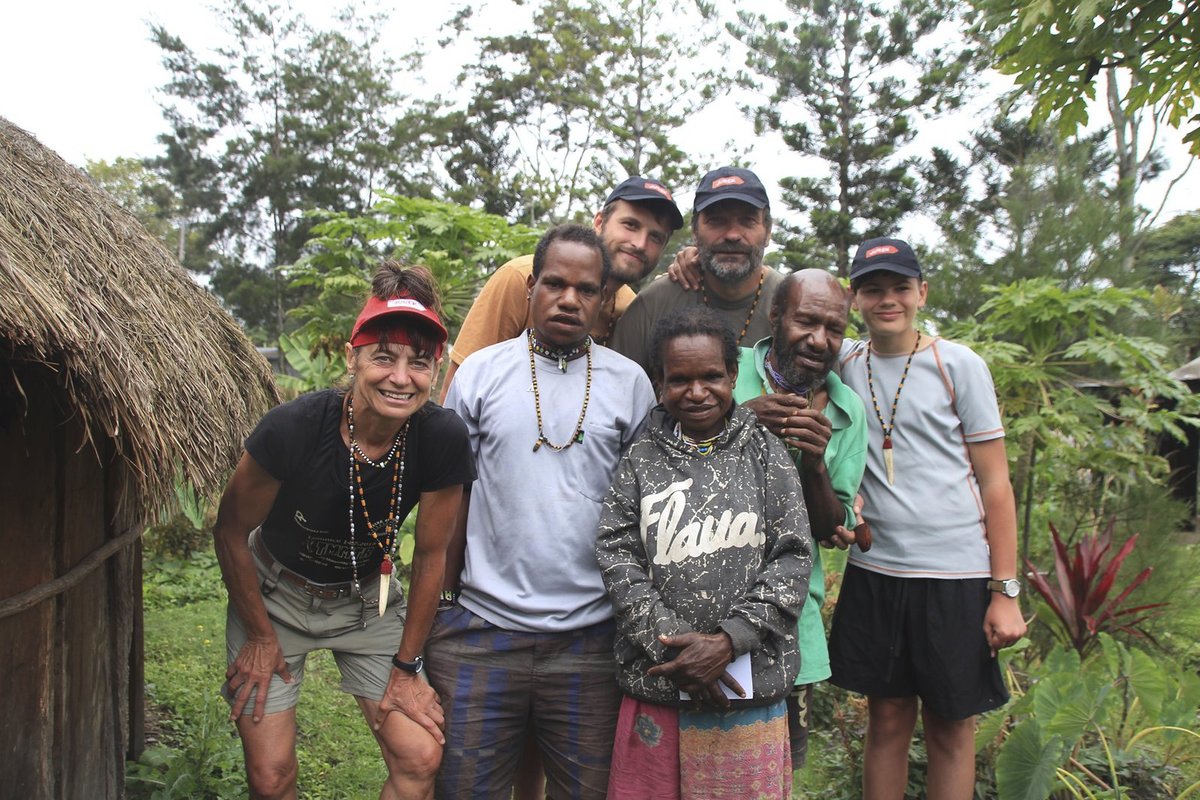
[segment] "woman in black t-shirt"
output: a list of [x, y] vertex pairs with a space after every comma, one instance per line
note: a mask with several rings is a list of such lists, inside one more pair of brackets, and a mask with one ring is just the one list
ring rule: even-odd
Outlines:
[[[466, 486], [476, 477], [465, 427], [455, 414], [428, 402], [447, 334], [437, 313], [438, 301], [430, 273], [423, 267], [404, 269], [389, 261], [380, 268], [345, 350], [350, 388], [312, 393], [270, 411], [246, 441], [246, 450], [222, 497], [215, 530], [216, 549], [230, 598], [227, 628], [228, 670], [224, 690], [242, 739], [252, 796], [296, 796], [295, 707], [308, 651], [331, 649], [342, 673], [342, 688], [354, 696], [380, 744], [388, 770], [389, 796], [431, 798], [433, 779], [441, 759], [443, 715], [437, 695], [423, 678], [421, 653], [436, 610], [444, 571], [445, 553]], [[393, 574], [403, 519], [419, 501], [408, 605]]]

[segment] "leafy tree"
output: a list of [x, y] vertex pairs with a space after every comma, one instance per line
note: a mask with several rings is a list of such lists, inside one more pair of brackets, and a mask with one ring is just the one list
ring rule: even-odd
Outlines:
[[92, 180], [111, 195], [125, 209], [136, 216], [144, 228], [183, 263], [185, 257], [191, 256], [191, 263], [202, 268], [206, 266], [194, 252], [200, 246], [198, 231], [189, 230], [181, 216], [181, 200], [172, 186], [148, 168], [142, 160], [120, 157], [110, 162], [103, 160], [88, 160], [85, 170]]
[[293, 315], [304, 323], [302, 331], [316, 347], [337, 356], [370, 287], [370, 279], [379, 261], [385, 258], [427, 265], [436, 279], [452, 340], [482, 281], [499, 265], [521, 254], [531, 252], [541, 232], [468, 207], [427, 199], [383, 195], [366, 214], [356, 216], [346, 212], [318, 212], [303, 256], [288, 271], [294, 285], [311, 291], [312, 299], [296, 308]]
[[1139, 270], [1148, 275], [1148, 282], [1156, 284], [1155, 300], [1162, 310], [1161, 317], [1167, 319], [1172, 340], [1181, 351], [1182, 360], [1189, 360], [1197, 355], [1197, 344], [1200, 340], [1200, 212], [1193, 211], [1173, 218], [1164, 224], [1146, 232], [1138, 258]]
[[970, 344], [989, 363], [1001, 404], [1019, 512], [1023, 522], [1023, 557], [1028, 559], [1033, 512], [1059, 518], [1081, 513], [1091, 520], [1107, 518], [1133, 492], [1148, 483], [1163, 484], [1168, 464], [1151, 446], [1160, 435], [1186, 440], [1185, 427], [1200, 425], [1200, 400], [1183, 384], [1167, 375], [1167, 347], [1150, 339], [1121, 332], [1120, 320], [1151, 315], [1147, 291], [1087, 285], [1068, 289], [1045, 277], [985, 288], [991, 296], [979, 309], [979, 319], [947, 326], [949, 336]]
[[451, 147], [446, 171], [456, 185], [448, 188], [448, 196], [463, 203], [482, 195], [485, 210], [535, 224], [592, 212], [615, 183], [633, 173], [655, 177], [674, 187], [693, 181], [700, 171], [673, 139], [674, 132], [725, 84], [721, 68], [688, 69], [702, 51], [711, 64], [716, 38], [676, 0], [543, 0], [534, 13], [530, 29], [514, 35], [480, 37], [480, 60], [467, 66], [461, 79], [470, 85], [471, 102], [465, 109], [448, 114]]
[[[1102, 71], [1122, 72], [1129, 86], [1120, 105], [1129, 113], [1161, 104], [1169, 124], [1177, 129], [1189, 123], [1193, 126], [1184, 138], [1194, 154], [1200, 155], [1200, 115], [1191, 114], [1200, 90], [1200, 64], [1194, 56], [1200, 48], [1200, 6], [1193, 2], [1118, 0], [1091, 0], [1082, 4], [1050, 0], [977, 0], [976, 5], [982, 13], [983, 29], [998, 37], [995, 49], [1001, 71], [1010, 74], [1036, 97], [1033, 113], [1035, 125], [1054, 119], [1061, 134], [1072, 134], [1088, 120], [1088, 101], [1096, 99], [1096, 78]], [[1115, 81], [1110, 81], [1110, 91], [1117, 91]]]
[[217, 10], [230, 39], [206, 61], [160, 25], [151, 29], [171, 79], [163, 88], [167, 99], [163, 110], [170, 129], [159, 138], [166, 150], [154, 165], [179, 192], [185, 216], [203, 232], [204, 241], [218, 252], [211, 286], [259, 338], [274, 338], [284, 327], [287, 285], [274, 268], [298, 257], [310, 223], [304, 212], [311, 209], [361, 210], [367, 207], [385, 176], [408, 175], [406, 190], [425, 185], [421, 160], [406, 161], [404, 171], [396, 169], [396, 160], [412, 155], [406, 126], [394, 125], [403, 101], [392, 87], [399, 66], [380, 52], [380, 15], [362, 16], [351, 6], [338, 15], [336, 30], [314, 31], [303, 18], [268, 0], [229, 0]]
[[[806, 216], [805, 227], [780, 226], [787, 261], [798, 267], [837, 264], [839, 275], [848, 276], [850, 252], [863, 238], [895, 232], [898, 221], [915, 207], [919, 180], [912, 161], [900, 151], [915, 136], [917, 116], [957, 105], [975, 55], [962, 41], [942, 48], [928, 45], [954, 6], [935, 0], [905, 0], [889, 5], [861, 0], [787, 0], [785, 18], [742, 10], [729, 28], [749, 49], [747, 64], [771, 90], [768, 101], [752, 111], [756, 130], [778, 131], [791, 150], [821, 163], [824, 173], [781, 180], [785, 203]], [[747, 76], [746, 82], [756, 89], [757, 83]]]
[[931, 159], [923, 165], [924, 207], [937, 221], [944, 239], [924, 261], [930, 276], [930, 312], [943, 321], [971, 318], [977, 312], [983, 286], [1039, 277], [1051, 278], [1066, 290], [1104, 283], [1141, 286], [1141, 275], [1123, 268], [1119, 251], [1119, 222], [1114, 214], [1114, 188], [1103, 179], [1114, 159], [1103, 133], [1064, 143], [1048, 132], [1030, 128], [1024, 119], [1001, 116], [973, 135], [964, 160], [957, 159], [948, 149], [934, 148]]

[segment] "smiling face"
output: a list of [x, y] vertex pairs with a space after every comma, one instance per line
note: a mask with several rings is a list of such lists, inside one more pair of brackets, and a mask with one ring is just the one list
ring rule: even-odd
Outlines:
[[873, 340], [897, 342], [906, 340], [914, 329], [917, 311], [926, 304], [928, 284], [918, 278], [905, 276], [895, 272], [876, 271], [855, 282], [853, 299], [855, 308], [860, 312]]
[[585, 340], [593, 326], [601, 306], [603, 271], [603, 259], [599, 250], [581, 242], [559, 239], [550, 243], [539, 276], [529, 278], [530, 308], [535, 332], [543, 344], [559, 348], [575, 347]]
[[730, 371], [725, 362], [722, 344], [716, 337], [707, 335], [689, 335], [672, 338], [662, 344], [663, 372], [661, 386], [661, 400], [668, 413], [678, 422], [683, 433], [695, 439], [709, 439], [720, 433], [724, 426], [725, 419], [733, 405], [733, 389], [737, 373], [736, 368]]
[[804, 280], [791, 279], [786, 283], [784, 301], [772, 308], [771, 317], [773, 331], [772, 354], [774, 366], [788, 383], [800, 388], [816, 389], [822, 386], [840, 351], [846, 328], [849, 297], [836, 280], [827, 275], [814, 275]]
[[656, 204], [615, 200], [605, 220], [606, 212], [598, 213], [594, 220], [594, 228], [608, 250], [612, 260], [611, 279], [626, 284], [638, 282], [655, 267], [671, 234], [666, 218]]
[[353, 379], [354, 414], [362, 420], [375, 415], [402, 424], [428, 401], [433, 378], [437, 371], [438, 363], [431, 355], [421, 356], [411, 346], [404, 344], [381, 342], [356, 348], [346, 345], [347, 369]]

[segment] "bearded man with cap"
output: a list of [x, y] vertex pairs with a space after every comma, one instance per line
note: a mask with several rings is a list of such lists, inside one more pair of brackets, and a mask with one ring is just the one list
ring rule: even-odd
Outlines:
[[466, 359], [450, 389], [446, 404], [465, 421], [480, 471], [450, 550], [447, 577], [461, 594], [438, 614], [427, 648], [430, 677], [445, 703], [447, 746], [437, 785], [439, 798], [508, 800], [523, 743], [533, 737], [542, 755], [549, 798], [604, 798], [620, 699], [612, 657], [614, 634], [613, 612], [595, 560], [595, 538], [602, 505], [621, 454], [637, 436], [655, 399], [648, 379], [637, 365], [590, 339], [611, 265], [610, 255], [593, 229], [565, 224], [548, 232], [538, 243], [527, 288], [533, 324], [522, 336], [485, 348]]
[[[757, 342], [753, 348], [742, 348], [734, 397], [736, 402], [753, 410], [759, 423], [784, 441], [799, 471], [814, 541], [843, 548], [855, 543], [855, 500], [866, 465], [867, 423], [863, 402], [832, 370], [843, 344], [851, 298], [832, 273], [817, 269], [807, 269], [784, 276], [771, 305], [772, 335]], [[813, 684], [830, 678], [830, 662], [821, 613], [826, 592], [820, 550], [814, 547], [808, 594], [798, 625], [801, 662], [794, 689], [788, 698], [788, 717], [793, 769], [800, 769], [805, 761]], [[870, 547], [865, 537], [857, 542], [862, 551]]]
[[706, 174], [700, 182], [695, 195], [692, 222], [692, 233], [700, 255], [701, 286], [699, 292], [688, 292], [672, 281], [658, 280], [645, 287], [631, 303], [617, 325], [610, 342], [611, 347], [641, 365], [649, 375], [651, 334], [656, 321], [671, 311], [699, 305], [710, 307], [733, 332], [739, 345], [753, 343], [770, 334], [768, 307], [783, 275], [762, 263], [772, 224], [768, 196], [759, 178], [750, 170], [733, 167], [721, 167]]
[[[424, 678], [422, 652], [438, 603], [447, 548], [466, 485], [476, 477], [467, 432], [457, 415], [427, 402], [447, 335], [438, 313], [438, 299], [430, 271], [386, 262], [375, 274], [371, 293], [345, 347], [350, 388], [312, 392], [267, 413], [246, 441], [245, 451], [222, 497], [214, 530], [216, 551], [229, 596], [226, 639], [229, 666], [223, 688], [243, 744], [251, 798], [296, 798], [296, 705], [308, 652], [331, 649], [342, 676], [342, 690], [354, 695], [381, 748], [388, 774], [381, 797], [429, 799], [442, 751], [444, 715], [437, 696]], [[402, 521], [419, 501], [408, 603], [394, 573]]]
[[[592, 341], [602, 345], [608, 345], [616, 323], [636, 296], [631, 286], [639, 282], [654, 269], [671, 235], [683, 225], [683, 219], [669, 188], [659, 181], [639, 176], [631, 176], [614, 188], [592, 220], [592, 228], [600, 237], [612, 258], [612, 270], [605, 288], [606, 293], [591, 331]], [[524, 255], [509, 261], [497, 269], [484, 285], [464, 320], [450, 353], [450, 362], [440, 395], [444, 402], [457, 370], [468, 356], [488, 346], [511, 339], [530, 327], [532, 323], [527, 284], [532, 272], [533, 255]]]

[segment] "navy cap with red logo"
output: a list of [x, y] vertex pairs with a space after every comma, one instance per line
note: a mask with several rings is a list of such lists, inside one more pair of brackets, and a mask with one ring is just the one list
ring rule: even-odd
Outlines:
[[850, 271], [850, 280], [854, 281], [868, 274], [880, 271], [891, 271], [907, 277], [921, 278], [920, 265], [912, 248], [903, 240], [886, 237], [880, 237], [866, 240], [860, 244], [854, 256]]
[[755, 173], [747, 169], [727, 166], [710, 171], [701, 180], [695, 194], [693, 212], [697, 214], [714, 203], [730, 199], [742, 201], [760, 209], [770, 206], [765, 188]]
[[674, 201], [672, 193], [665, 185], [658, 181], [637, 176], [631, 176], [614, 188], [604, 202], [605, 207], [616, 200], [625, 200], [629, 202], [655, 202], [665, 210], [669, 218], [672, 230], [677, 230], [683, 226], [683, 217]]

